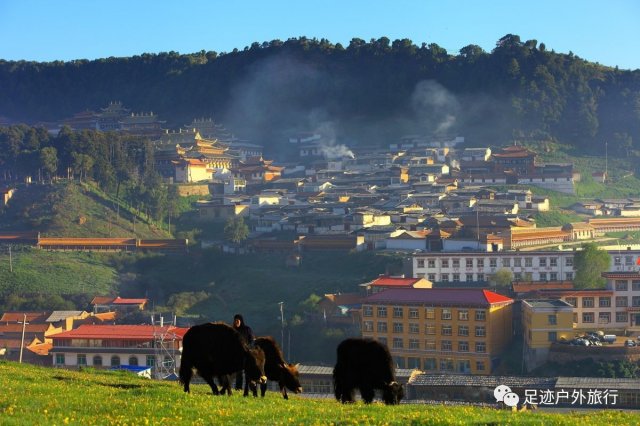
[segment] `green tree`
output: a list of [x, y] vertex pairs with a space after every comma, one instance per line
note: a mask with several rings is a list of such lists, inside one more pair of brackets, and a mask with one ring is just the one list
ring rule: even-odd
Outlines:
[[513, 275], [510, 269], [505, 268], [501, 268], [492, 275], [490, 276], [489, 280], [492, 285], [498, 287], [507, 287], [512, 283], [513, 279]]
[[609, 269], [611, 260], [609, 255], [606, 251], [599, 249], [597, 245], [593, 243], [582, 244], [581, 250], [577, 251], [574, 257], [574, 268], [576, 272], [574, 281], [576, 288], [598, 288], [603, 287], [606, 281], [600, 274]]
[[40, 159], [40, 166], [47, 174], [49, 179], [51, 179], [52, 175], [55, 175], [57, 170], [58, 164], [57, 150], [53, 147], [45, 147], [40, 150], [39, 161]]
[[224, 229], [224, 234], [226, 239], [233, 242], [237, 244], [247, 239], [249, 234], [249, 229], [242, 217], [231, 217], [226, 223]]

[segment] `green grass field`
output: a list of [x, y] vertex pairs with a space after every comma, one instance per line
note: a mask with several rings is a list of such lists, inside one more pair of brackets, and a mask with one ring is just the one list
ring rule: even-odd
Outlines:
[[580, 413], [552, 414], [539, 411], [515, 412], [485, 408], [435, 405], [403, 404], [396, 406], [386, 406], [378, 402], [368, 405], [361, 403], [343, 405], [332, 399], [309, 399], [294, 394], [287, 402], [277, 393], [271, 392], [264, 398], [243, 397], [237, 392], [230, 396], [213, 396], [207, 385], [192, 385], [190, 394], [185, 394], [178, 382], [161, 382], [139, 378], [129, 373], [91, 370], [75, 371], [30, 366], [0, 361], [0, 424], [5, 425], [173, 425], [279, 425], [291, 424], [310, 425], [437, 425], [464, 424], [609, 425], [636, 425], [640, 420], [639, 414], [609, 410]]

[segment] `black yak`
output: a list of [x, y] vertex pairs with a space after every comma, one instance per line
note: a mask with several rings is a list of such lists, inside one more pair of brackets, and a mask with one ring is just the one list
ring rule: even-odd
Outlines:
[[394, 374], [394, 368], [391, 355], [386, 345], [371, 339], [350, 338], [341, 342], [337, 348], [337, 361], [333, 371], [334, 391], [336, 399], [342, 403], [353, 402], [355, 389], [359, 389], [364, 403], [372, 403], [376, 388], [382, 390], [384, 404], [397, 404], [404, 396], [403, 386], [396, 382]]
[[226, 391], [231, 395], [231, 389], [225, 376], [244, 369], [246, 380], [243, 395], [247, 396], [250, 383], [256, 395], [256, 382], [263, 383], [267, 381], [264, 372], [264, 353], [259, 349], [251, 350], [243, 341], [239, 333], [230, 326], [224, 323], [207, 323], [191, 327], [185, 334], [183, 338], [183, 346], [179, 376], [180, 381], [184, 386], [184, 391], [189, 392], [189, 384], [195, 369], [211, 388], [215, 395], [220, 394], [213, 377], [218, 377], [223, 387], [222, 392]]
[[[265, 355], [265, 372], [268, 380], [277, 381], [282, 395], [284, 399], [288, 399], [287, 388], [295, 393], [300, 393], [302, 390], [299, 379], [299, 374], [296, 365], [289, 364], [285, 361], [281, 350], [274, 339], [269, 336], [264, 337], [258, 337], [253, 344], [263, 350]], [[260, 385], [261, 391], [261, 396], [264, 397], [268, 385], [265, 383]]]

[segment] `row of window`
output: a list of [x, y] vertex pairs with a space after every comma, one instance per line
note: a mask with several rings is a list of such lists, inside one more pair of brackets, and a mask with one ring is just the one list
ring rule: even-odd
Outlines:
[[[453, 309], [449, 308], [424, 308], [424, 318], [429, 319], [436, 319], [436, 310], [440, 310], [440, 319], [445, 320], [451, 320], [453, 317]], [[405, 318], [405, 311], [408, 311], [408, 318], [412, 319], [416, 319], [420, 318], [420, 308], [409, 308], [394, 306], [392, 308], [393, 318]], [[461, 321], [466, 321], [470, 319], [470, 309], [457, 309], [457, 319]], [[388, 313], [388, 306], [376, 306], [376, 316], [379, 318], [386, 318]], [[486, 321], [486, 310], [475, 310], [474, 317], [476, 321]], [[373, 317], [374, 307], [370, 305], [363, 305], [363, 317]]]
[[[459, 268], [462, 263], [467, 268], [474, 268], [474, 261], [477, 268], [485, 268], [485, 258], [441, 258], [439, 259], [417, 259], [417, 268], [425, 268], [425, 264], [430, 269], [436, 268], [437, 260], [440, 260], [440, 268], [449, 268], [447, 267]], [[502, 267], [533, 267], [533, 263], [534, 258], [530, 257], [517, 257], [513, 258], [505, 257], [500, 259]], [[537, 262], [539, 267], [557, 267], [559, 262], [559, 257], [538, 257]], [[490, 268], [498, 268], [498, 258], [490, 258], [488, 263]], [[566, 267], [573, 267], [573, 257], [566, 257], [564, 261]]]
[[[599, 312], [598, 315], [598, 324], [606, 324], [611, 323], [611, 312]], [[620, 323], [629, 323], [628, 312], [616, 312], [615, 317], [615, 322]], [[582, 323], [595, 323], [595, 312], [582, 312]], [[578, 321], [578, 314], [574, 313], [573, 320], [576, 324]]]
[[[450, 340], [440, 340], [438, 349], [438, 341], [429, 339], [424, 341], [424, 347], [421, 347], [419, 339], [408, 339], [405, 347], [405, 339], [398, 337], [393, 337], [392, 342], [392, 349], [407, 349], [418, 350], [422, 349], [426, 351], [430, 351], [453, 352], [454, 342]], [[456, 349], [457, 352], [470, 352], [470, 343], [467, 341], [458, 341]], [[486, 353], [486, 343], [483, 341], [477, 341], [474, 345], [474, 352], [479, 353]], [[377, 340], [386, 345], [388, 345], [388, 339], [385, 337], [378, 337]]]
[[[466, 374], [471, 373], [472, 360], [456, 360], [452, 358], [435, 358], [399, 357], [399, 356], [393, 358], [397, 368], [402, 368], [417, 369], [434, 372], [432, 371], [454, 372]], [[487, 368], [487, 362], [483, 360], [474, 361], [476, 372], [484, 372]]]
[[[629, 282], [626, 280], [616, 280], [615, 283], [615, 290], [618, 291], [628, 291], [629, 287]], [[640, 291], [640, 280], [632, 280], [631, 285], [632, 292], [633, 291]]]
[[[595, 303], [596, 297], [582, 297], [581, 304], [582, 308], [593, 308], [596, 306]], [[597, 298], [598, 300], [598, 307], [603, 308], [607, 308], [611, 307], [611, 297], [607, 296], [602, 296]], [[615, 307], [628, 307], [629, 298], [626, 296], [615, 296]], [[640, 296], [631, 296], [631, 307], [640, 307]], [[574, 307], [578, 306], [578, 297], [566, 297], [565, 301]]]
[[[474, 278], [474, 274], [461, 274], [457, 273], [449, 274], [446, 273], [442, 274], [428, 273], [430, 274], [417, 273], [415, 277], [422, 278], [426, 277], [430, 282], [464, 282], [485, 281], [487, 276], [483, 273], [475, 274], [475, 280]], [[537, 281], [557, 281], [559, 278], [558, 272], [539, 272]], [[513, 275], [515, 281], [527, 280], [529, 281], [534, 279], [533, 274], [531, 273], [514, 272]], [[570, 281], [574, 279], [574, 272], [564, 272], [564, 279]]]
[[[76, 365], [81, 366], [88, 366], [87, 354], [76, 354], [77, 360]], [[121, 365], [121, 357], [117, 355], [113, 355], [110, 359], [110, 363], [109, 366], [114, 367], [119, 367]], [[57, 353], [55, 357], [55, 365], [65, 365], [66, 358], [64, 353]], [[94, 355], [92, 358], [92, 366], [103, 366], [103, 359], [101, 355]], [[156, 362], [155, 356], [151, 355], [146, 355], [145, 365], [148, 367], [154, 367]], [[130, 356], [128, 360], [128, 365], [135, 366], [139, 366], [139, 360], [137, 356]], [[165, 364], [174, 362], [166, 355], [163, 362]]]
[[[453, 336], [453, 326], [449, 324], [443, 324], [440, 328], [440, 335], [447, 336]], [[388, 323], [385, 321], [378, 321], [375, 328], [378, 333], [384, 333], [388, 332]], [[407, 330], [409, 334], [420, 334], [420, 325], [417, 323], [409, 323]], [[457, 330], [457, 336], [469, 336], [469, 326], [465, 325], [458, 325]], [[424, 334], [429, 335], [436, 335], [436, 324], [426, 324], [424, 328]], [[394, 333], [404, 333], [404, 323], [399, 322], [395, 322], [391, 325]], [[374, 332], [374, 321], [363, 321], [363, 332]], [[475, 337], [486, 337], [486, 330], [485, 326], [475, 326]]]

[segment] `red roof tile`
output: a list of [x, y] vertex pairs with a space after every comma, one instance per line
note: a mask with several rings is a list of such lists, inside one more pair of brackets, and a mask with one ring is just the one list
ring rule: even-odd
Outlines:
[[419, 278], [401, 278], [385, 276], [381, 276], [370, 283], [371, 286], [399, 287], [410, 287], [421, 279]]
[[142, 298], [138, 299], [130, 298], [124, 298], [118, 297], [112, 301], [112, 304], [117, 305], [124, 305], [129, 304], [136, 305], [143, 304], [147, 303], [147, 299]]
[[445, 289], [441, 288], [433, 289], [397, 288], [395, 289], [389, 289], [373, 295], [366, 298], [364, 303], [386, 302], [397, 303], [420, 303], [436, 305], [472, 305], [488, 307], [493, 304], [500, 303], [513, 303], [513, 299], [501, 295], [484, 289]]
[[44, 323], [51, 313], [52, 312], [5, 312], [0, 319], [0, 323], [15, 323], [23, 321], [25, 313], [27, 322], [35, 323], [36, 322]]
[[167, 326], [162, 327], [149, 325], [82, 325], [76, 329], [50, 336], [54, 339], [66, 338], [91, 339], [153, 339], [155, 335], [165, 333], [172, 333], [182, 338], [188, 329], [179, 327]]

